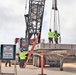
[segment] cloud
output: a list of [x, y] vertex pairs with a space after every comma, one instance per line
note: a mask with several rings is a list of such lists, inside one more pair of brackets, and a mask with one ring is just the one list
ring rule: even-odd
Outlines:
[[24, 5], [20, 4], [19, 1], [21, 0], [17, 1], [19, 0], [0, 0], [0, 37], [1, 35], [0, 39], [0, 43], [14, 43], [15, 38], [18, 37], [25, 37], [25, 31], [26, 27], [25, 23], [24, 14], [25, 8], [24, 10]]
[[[24, 15], [25, 11], [25, 8], [26, 0], [0, 0], [0, 44], [5, 43], [14, 43], [14, 39], [17, 37], [25, 37], [25, 31], [26, 27]], [[60, 26], [62, 41], [62, 43], [67, 43], [71, 44], [75, 43], [76, 45], [76, 37], [75, 39], [76, 35], [76, 15], [75, 17], [76, 13], [75, 9], [76, 7], [76, 1], [74, 0], [57, 0], [58, 2], [58, 6], [60, 17]], [[42, 30], [41, 35], [41, 39], [45, 39], [46, 41], [47, 43], [48, 41], [48, 36], [47, 34], [49, 29], [51, 25], [50, 26], [52, 11], [51, 12], [52, 8], [52, 0], [46, 0], [45, 5], [44, 15], [43, 19]]]

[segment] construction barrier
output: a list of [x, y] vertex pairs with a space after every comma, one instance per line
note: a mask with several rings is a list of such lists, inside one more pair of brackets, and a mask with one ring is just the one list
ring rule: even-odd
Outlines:
[[41, 74], [37, 74], [40, 75], [47, 75], [45, 74], [44, 73], [44, 55], [45, 54], [41, 53]]

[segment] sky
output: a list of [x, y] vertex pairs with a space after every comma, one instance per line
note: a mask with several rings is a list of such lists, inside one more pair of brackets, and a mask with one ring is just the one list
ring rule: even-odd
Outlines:
[[[25, 37], [25, 31], [26, 27], [24, 15], [25, 14], [25, 10], [26, 0], [0, 0], [0, 44], [14, 44], [15, 38]], [[61, 39], [61, 43], [64, 44], [76, 44], [76, 9], [75, 11], [76, 5], [76, 0], [58, 0], [58, 7], [60, 18], [60, 27]], [[52, 10], [51, 3], [52, 5], [52, 0], [46, 0], [45, 4], [43, 22], [42, 26], [41, 39], [45, 39], [45, 42], [48, 42], [48, 35], [47, 35], [50, 25], [50, 23], [51, 19], [50, 19], [52, 11], [50, 10]]]

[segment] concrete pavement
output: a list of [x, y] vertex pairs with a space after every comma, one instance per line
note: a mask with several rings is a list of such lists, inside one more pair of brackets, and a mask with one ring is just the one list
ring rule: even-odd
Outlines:
[[[48, 66], [44, 68], [44, 74], [51, 75], [76, 75], [76, 64], [74, 63], [70, 64], [64, 64], [63, 67], [64, 67], [63, 71], [59, 71], [61, 70], [58, 68], [53, 68]], [[22, 69], [18, 67], [20, 66], [17, 66], [17, 75], [36, 75], [41, 74], [41, 68], [36, 67], [31, 65], [27, 65], [26, 68], [22, 68]], [[10, 73], [14, 72], [14, 66], [12, 64], [12, 67], [5, 67], [3, 63], [1, 66], [2, 67], [1, 70], [4, 74], [4, 71], [6, 74], [6, 72]]]

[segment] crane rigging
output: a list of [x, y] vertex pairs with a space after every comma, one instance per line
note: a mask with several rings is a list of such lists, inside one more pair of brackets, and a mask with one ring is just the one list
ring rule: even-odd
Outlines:
[[50, 27], [54, 33], [55, 30], [56, 31], [60, 34], [59, 41], [60, 44], [61, 42], [61, 37], [60, 26], [60, 22], [59, 11], [57, 5], [57, 0], [52, 0], [52, 9], [51, 16], [53, 17], [50, 18], [51, 22], [50, 20], [51, 24], [50, 22]]

